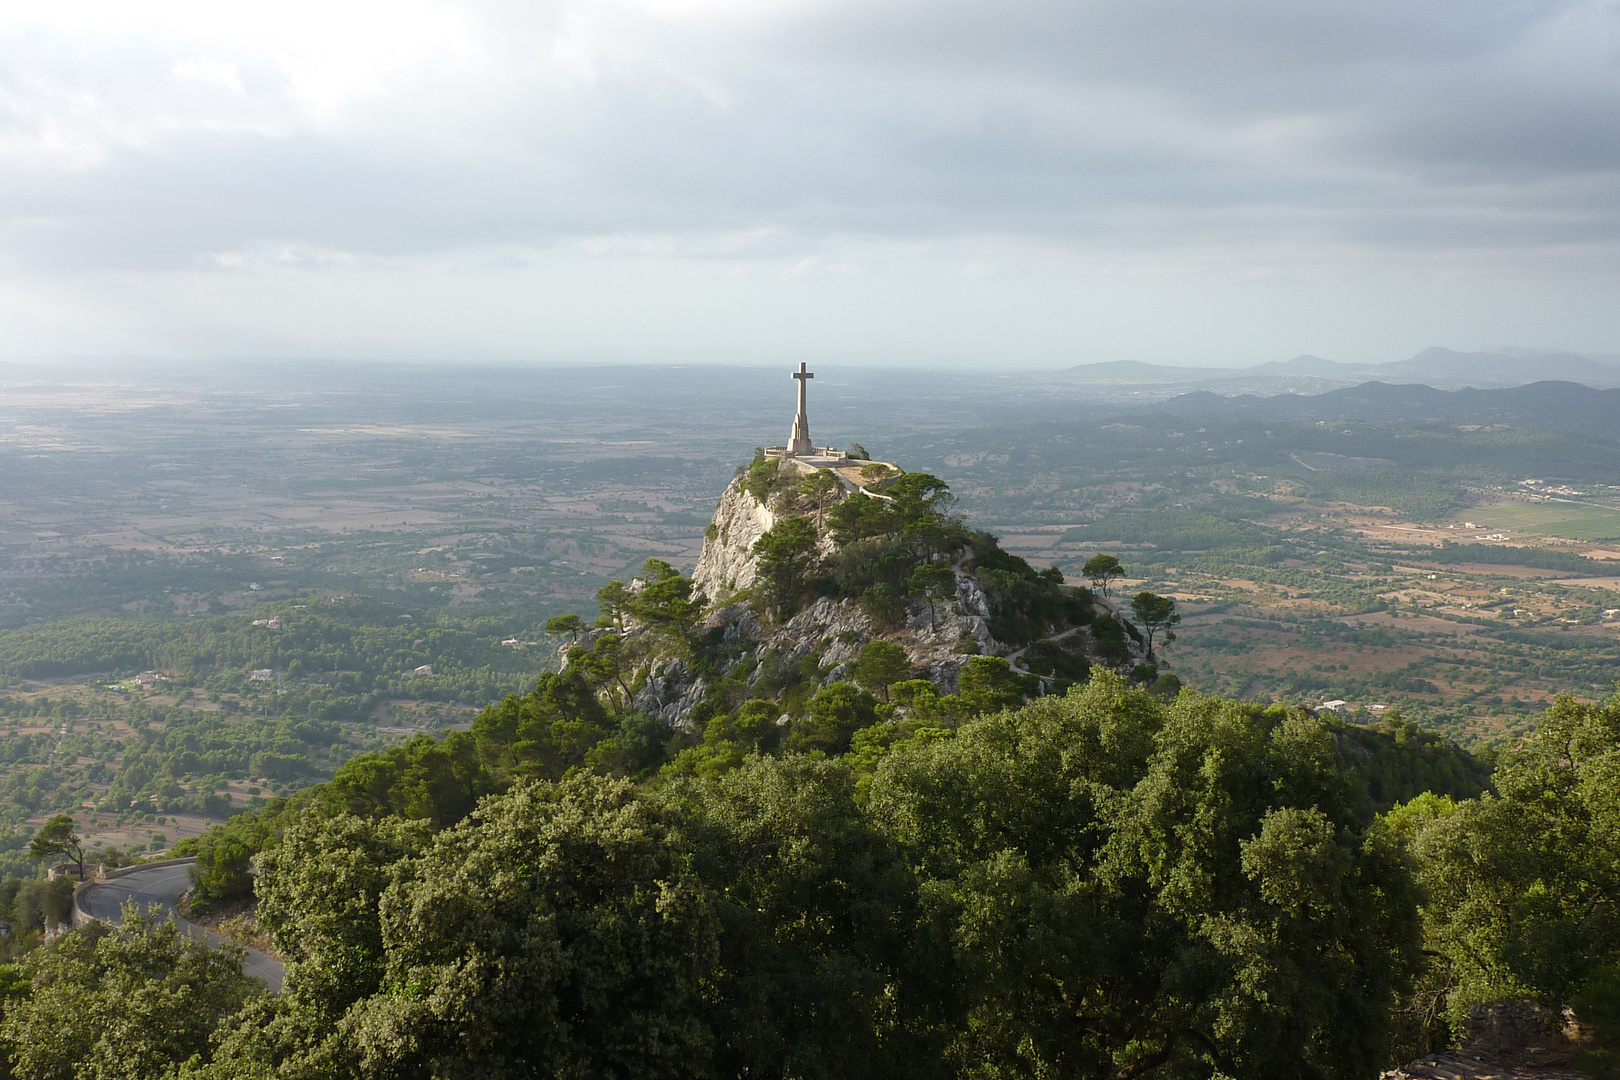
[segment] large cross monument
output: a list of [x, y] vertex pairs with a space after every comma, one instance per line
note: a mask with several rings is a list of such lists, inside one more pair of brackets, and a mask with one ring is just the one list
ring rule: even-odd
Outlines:
[[810, 440], [807, 415], [807, 381], [815, 376], [808, 372], [806, 362], [799, 362], [798, 371], [791, 373], [791, 377], [798, 382], [797, 402], [798, 406], [793, 425], [791, 438], [787, 449], [790, 456], [810, 456], [816, 454], [816, 449]]
[[773, 446], [765, 450], [766, 457], [776, 459], [791, 459], [811, 468], [821, 468], [847, 460], [845, 455], [835, 447], [817, 447], [811, 441], [807, 413], [807, 381], [815, 376], [807, 370], [807, 363], [799, 362], [797, 371], [791, 372], [791, 376], [797, 383], [797, 409], [792, 428], [791, 438], [786, 446]]

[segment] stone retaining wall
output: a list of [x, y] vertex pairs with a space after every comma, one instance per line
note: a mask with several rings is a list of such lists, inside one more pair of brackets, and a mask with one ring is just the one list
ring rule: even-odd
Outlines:
[[76, 929], [87, 924], [93, 918], [82, 908], [81, 903], [84, 894], [98, 883], [119, 878], [135, 871], [181, 865], [189, 865], [196, 862], [196, 857], [182, 857], [136, 864], [111, 870], [99, 871], [96, 876], [87, 881], [81, 881], [74, 889], [72, 916], [72, 926]]

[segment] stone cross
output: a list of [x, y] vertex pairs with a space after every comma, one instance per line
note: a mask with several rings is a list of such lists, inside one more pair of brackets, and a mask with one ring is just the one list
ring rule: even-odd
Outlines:
[[816, 452], [810, 438], [808, 427], [806, 389], [808, 380], [814, 377], [812, 373], [808, 372], [806, 362], [800, 362], [798, 371], [791, 373], [791, 377], [798, 382], [798, 407], [788, 451], [790, 455], [812, 455]]

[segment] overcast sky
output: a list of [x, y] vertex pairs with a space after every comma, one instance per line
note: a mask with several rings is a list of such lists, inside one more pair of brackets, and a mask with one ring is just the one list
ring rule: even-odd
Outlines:
[[976, 0], [231, 0], [0, 0], [0, 355], [321, 356], [464, 360], [817, 361], [1046, 367], [1102, 360], [1248, 364], [1309, 352], [1343, 361], [1397, 360], [1427, 346], [1515, 345], [1620, 354], [1620, 3], [1615, 0]]

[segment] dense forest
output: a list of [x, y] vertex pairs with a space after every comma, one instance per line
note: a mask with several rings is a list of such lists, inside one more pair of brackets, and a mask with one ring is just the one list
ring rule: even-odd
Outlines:
[[[254, 891], [259, 922], [289, 965], [284, 994], [267, 999], [228, 962], [148, 921], [74, 932], [6, 975], [4, 1035], [16, 1076], [507, 1076], [933, 1076], [1368, 1077], [1397, 1057], [1446, 1042], [1470, 1005], [1514, 996], [1576, 1006], [1599, 1023], [1612, 1014], [1620, 945], [1620, 705], [1560, 701], [1535, 737], [1502, 752], [1493, 770], [1397, 720], [1366, 730], [1296, 711], [1183, 694], [1171, 702], [1102, 671], [1068, 693], [941, 727], [905, 721], [859, 728], [848, 753], [753, 748], [731, 767], [653, 775], [626, 757], [592, 753], [620, 736], [575, 672], [548, 677], [534, 693], [484, 713], [472, 731], [350, 761], [331, 782], [237, 819], [208, 839], [212, 884]], [[709, 719], [734, 734], [759, 728], [742, 714]]]

